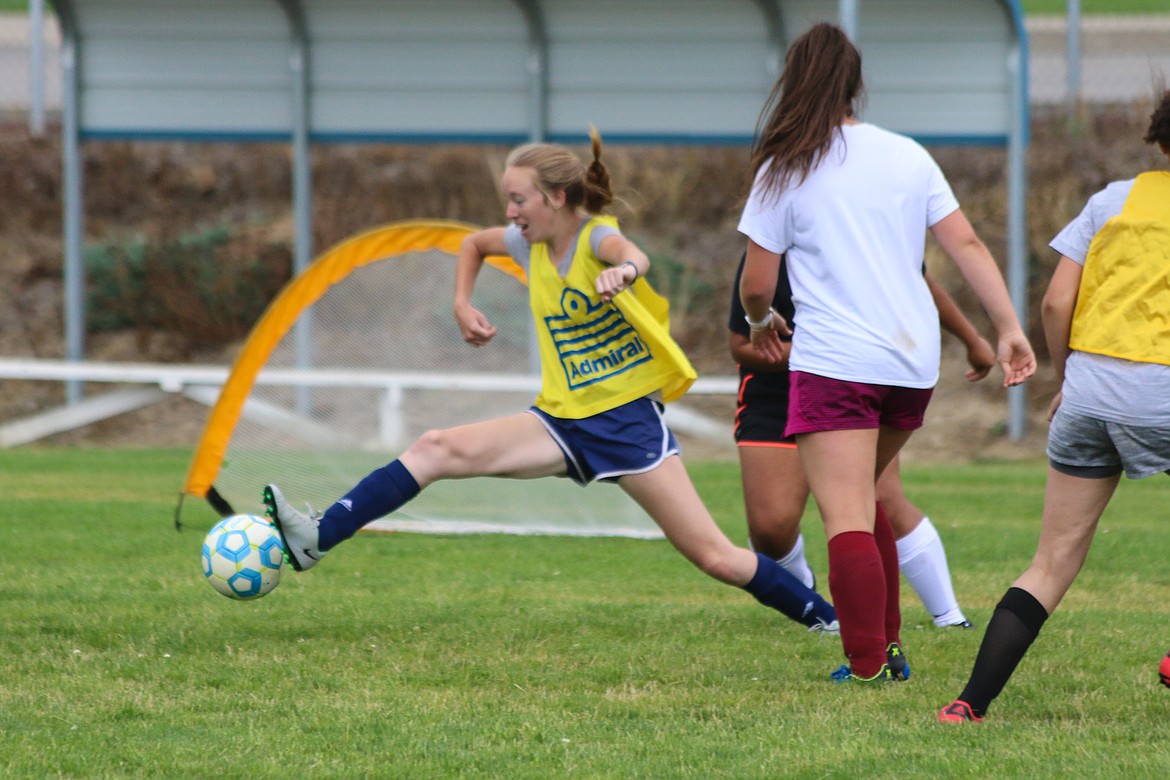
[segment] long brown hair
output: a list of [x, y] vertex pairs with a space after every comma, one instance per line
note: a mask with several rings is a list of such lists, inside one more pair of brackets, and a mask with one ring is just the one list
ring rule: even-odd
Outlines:
[[1159, 104], [1151, 115], [1149, 128], [1144, 139], [1147, 143], [1159, 143], [1170, 149], [1170, 90], [1164, 90]]
[[609, 173], [600, 159], [601, 151], [601, 138], [596, 128], [590, 127], [590, 136], [593, 161], [586, 167], [573, 152], [559, 144], [529, 144], [514, 149], [506, 158], [507, 167], [526, 167], [534, 169], [536, 186], [548, 202], [554, 192], [561, 191], [565, 193], [565, 205], [570, 208], [582, 208], [591, 215], [600, 214], [613, 200]]
[[751, 155], [751, 171], [753, 178], [767, 161], [768, 165], [763, 181], [765, 192], [778, 191], [793, 183], [800, 184], [827, 154], [843, 120], [854, 115], [854, 105], [863, 93], [860, 53], [840, 28], [825, 22], [814, 26], [794, 41], [787, 53], [784, 67], [760, 116]]

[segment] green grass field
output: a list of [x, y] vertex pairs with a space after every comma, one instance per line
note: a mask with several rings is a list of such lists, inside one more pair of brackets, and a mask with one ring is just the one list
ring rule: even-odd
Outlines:
[[[688, 778], [823, 777], [1150, 777], [1170, 775], [1170, 753], [1162, 740], [1170, 693], [1156, 683], [1156, 665], [1168, 646], [1166, 545], [1170, 479], [1124, 483], [1106, 517], [1086, 571], [982, 726], [937, 725], [934, 714], [962, 688], [982, 631], [937, 630], [907, 588], [903, 638], [914, 673], [909, 683], [875, 689], [832, 685], [826, 675], [842, 661], [838, 640], [809, 635], [738, 591], [703, 577], [662, 541], [362, 534], [309, 574], [291, 574], [264, 600], [242, 603], [220, 597], [202, 579], [198, 558], [203, 532], [215, 519], [210, 510], [189, 500], [184, 519], [199, 529], [176, 533], [170, 521], [188, 452], [23, 449], [0, 452], [0, 494], [5, 498], [0, 563], [0, 735], [0, 776], [7, 778], [85, 777]], [[982, 627], [1006, 586], [1026, 566], [1036, 538], [1044, 469], [1037, 463], [906, 468], [907, 491], [931, 515], [947, 543], [956, 587], [968, 615]], [[699, 488], [730, 535], [743, 541], [737, 467], [730, 462], [692, 466]], [[810, 558], [824, 582], [824, 541], [814, 515], [805, 526]]]

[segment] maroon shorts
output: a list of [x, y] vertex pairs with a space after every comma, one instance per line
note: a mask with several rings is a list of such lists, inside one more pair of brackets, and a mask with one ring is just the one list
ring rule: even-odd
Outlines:
[[922, 426], [926, 409], [934, 388], [919, 389], [845, 381], [804, 372], [793, 371], [790, 375], [790, 389], [788, 419], [785, 436], [822, 431], [874, 429], [882, 426], [904, 431], [912, 431]]

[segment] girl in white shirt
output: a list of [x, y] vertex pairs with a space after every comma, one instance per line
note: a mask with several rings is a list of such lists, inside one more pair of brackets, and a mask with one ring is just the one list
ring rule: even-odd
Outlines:
[[781, 256], [785, 255], [799, 327], [788, 358], [792, 374], [787, 434], [796, 436], [802, 464], [824, 521], [829, 544], [829, 582], [848, 663], [832, 675], [838, 682], [903, 679], [896, 549], [889, 523], [875, 503], [875, 480], [922, 422], [939, 370], [939, 316], [923, 277], [925, 234], [928, 228], [974, 289], [998, 333], [997, 357], [1007, 386], [1021, 383], [1035, 372], [1035, 357], [1019, 322], [996, 262], [971, 228], [935, 161], [912, 139], [857, 121], [854, 107], [863, 90], [860, 54], [840, 28], [820, 23], [798, 38], [789, 50], [784, 69], [763, 112], [752, 155], [755, 179], [738, 228], [750, 239], [740, 291], [756, 352], [777, 363], [784, 358], [778, 333], [787, 333], [787, 325], [770, 309]]

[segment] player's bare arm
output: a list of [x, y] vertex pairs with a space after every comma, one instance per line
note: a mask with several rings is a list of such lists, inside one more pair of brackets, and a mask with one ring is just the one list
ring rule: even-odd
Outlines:
[[609, 301], [617, 294], [631, 285], [649, 270], [649, 259], [642, 250], [622, 235], [612, 234], [605, 237], [598, 245], [597, 256], [607, 266], [598, 277], [596, 281], [596, 290], [604, 301]]
[[779, 337], [780, 333], [790, 335], [791, 331], [783, 317], [773, 311], [771, 306], [781, 265], [781, 254], [771, 252], [749, 239], [746, 259], [740, 285], [741, 302], [751, 329], [751, 342], [756, 353], [765, 361], [778, 363], [786, 359], [786, 353]]
[[972, 382], [984, 379], [996, 363], [996, 354], [989, 342], [979, 333], [954, 300], [928, 273], [923, 275], [939, 312], [940, 322], [943, 329], [960, 339], [966, 349], [969, 368], [965, 375], [967, 380]]
[[1021, 326], [999, 269], [988, 249], [978, 237], [961, 210], [956, 210], [931, 227], [931, 232], [942, 248], [954, 261], [978, 297], [996, 329], [998, 337], [997, 360], [1003, 370], [1005, 387], [1021, 384], [1036, 372], [1036, 358]]
[[[1063, 383], [1066, 360], [1071, 350], [1069, 344], [1073, 314], [1078, 296], [1083, 269], [1081, 265], [1065, 256], [1061, 256], [1041, 303], [1041, 314], [1047, 347], [1058, 382]], [[1060, 404], [1062, 395], [1059, 389], [1048, 410], [1048, 420], [1052, 418]]]
[[476, 347], [484, 346], [495, 334], [497, 329], [489, 322], [486, 316], [472, 305], [472, 293], [485, 256], [507, 254], [505, 239], [505, 228], [495, 227], [479, 231], [468, 236], [462, 242], [457, 260], [455, 278], [454, 315], [464, 340]]

